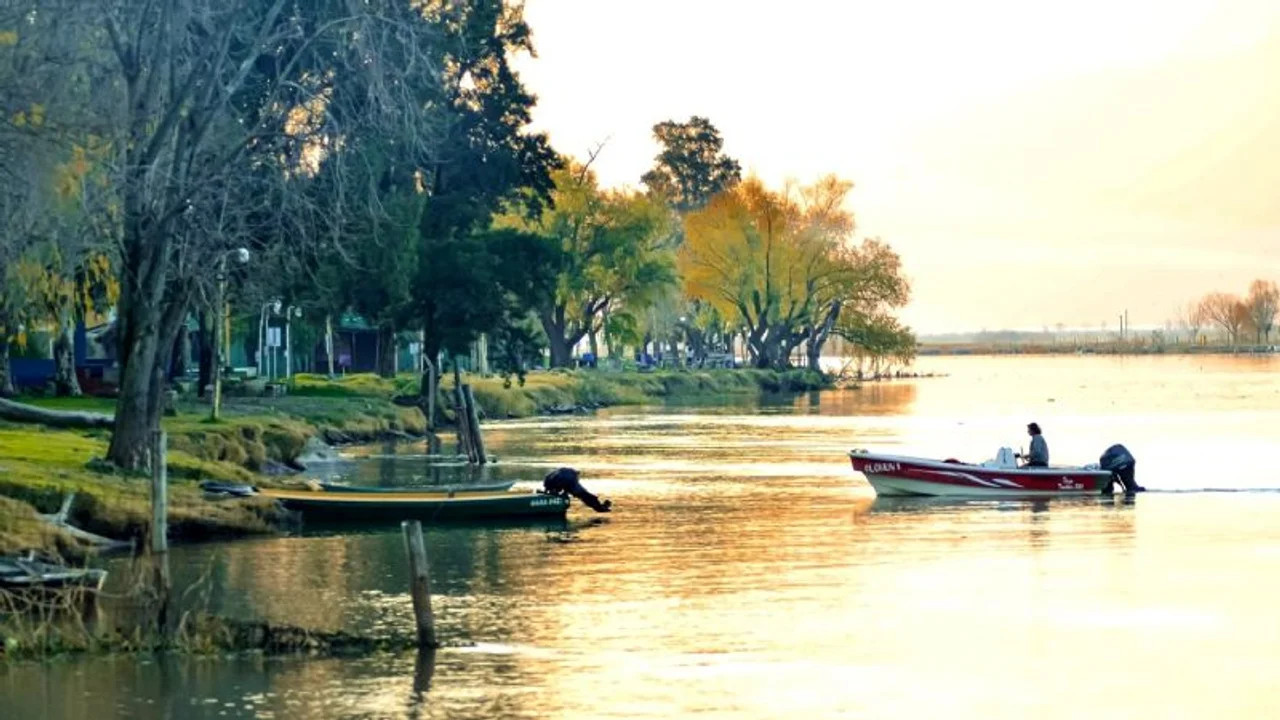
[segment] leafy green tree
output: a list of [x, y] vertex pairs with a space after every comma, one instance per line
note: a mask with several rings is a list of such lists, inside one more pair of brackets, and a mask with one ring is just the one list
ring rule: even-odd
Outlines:
[[854, 356], [859, 360], [859, 374], [863, 373], [865, 364], [869, 363], [871, 374], [879, 374], [885, 364], [908, 365], [916, 356], [917, 339], [910, 329], [902, 326], [895, 317], [885, 314], [850, 313], [840, 319], [834, 330], [835, 334], [850, 344]]
[[588, 166], [574, 164], [553, 173], [556, 189], [552, 197], [552, 205], [533, 218], [521, 212], [510, 212], [495, 219], [496, 227], [516, 229], [542, 237], [562, 252], [554, 293], [543, 297], [537, 312], [548, 341], [553, 367], [569, 366], [574, 346], [590, 333], [599, 331], [605, 315], [643, 310], [674, 280], [674, 263], [669, 241], [672, 230], [668, 213], [660, 203], [634, 192], [601, 190]]
[[653, 135], [660, 147], [654, 166], [640, 178], [651, 192], [667, 200], [676, 211], [683, 213], [702, 207], [717, 193], [737, 183], [741, 178], [741, 168], [738, 162], [722, 152], [723, 140], [718, 129], [706, 118], [695, 115], [685, 122], [666, 121], [653, 125]]
[[493, 285], [506, 269], [530, 260], [522, 257], [528, 244], [487, 233], [493, 213], [505, 204], [516, 204], [521, 212], [540, 213], [552, 191], [551, 172], [562, 165], [544, 133], [528, 132], [535, 97], [525, 88], [509, 62], [516, 54], [533, 51], [530, 31], [519, 4], [479, 0], [470, 2], [429, 4], [427, 12], [449, 31], [436, 47], [437, 61], [443, 69], [442, 106], [448, 109], [440, 128], [440, 141], [422, 164], [419, 176], [426, 200], [419, 224], [420, 246], [412, 290], [413, 326], [424, 329], [427, 372], [422, 384], [424, 395], [438, 380], [441, 369], [434, 362], [441, 352], [463, 353], [480, 334], [498, 332], [519, 344], [529, 340], [506, 324], [512, 316], [509, 293], [492, 293]]

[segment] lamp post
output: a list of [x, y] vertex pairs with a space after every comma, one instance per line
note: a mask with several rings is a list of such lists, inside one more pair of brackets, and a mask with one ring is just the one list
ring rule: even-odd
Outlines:
[[292, 374], [291, 351], [290, 326], [291, 318], [302, 318], [302, 311], [301, 307], [291, 305], [286, 309], [285, 316], [285, 347], [286, 381], [290, 379]]
[[268, 337], [267, 313], [269, 309], [275, 314], [279, 314], [281, 310], [281, 302], [278, 298], [264, 304], [261, 309], [260, 314], [258, 353], [258, 373], [259, 377], [265, 376], [267, 367], [266, 362], [266, 344]]
[[224, 349], [229, 343], [228, 313], [226, 296], [227, 274], [226, 260], [228, 256], [232, 256], [241, 264], [247, 263], [250, 258], [249, 249], [241, 247], [221, 254], [218, 260], [217, 278], [216, 323], [214, 335], [214, 386], [210, 420], [217, 421], [220, 417], [222, 386], [221, 382], [224, 360]]

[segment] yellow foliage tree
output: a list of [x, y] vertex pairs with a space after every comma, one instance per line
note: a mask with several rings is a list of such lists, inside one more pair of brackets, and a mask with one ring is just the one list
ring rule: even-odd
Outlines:
[[856, 223], [845, 205], [852, 183], [830, 175], [807, 187], [789, 185], [780, 192], [769, 191], [758, 178], [750, 178], [713, 198], [707, 206], [685, 217], [685, 241], [678, 254], [678, 264], [688, 296], [710, 303], [721, 315], [742, 328], [754, 364], [760, 367], [789, 366], [791, 353], [803, 342], [808, 343], [810, 365], [815, 367], [823, 345], [843, 311], [871, 312], [883, 305], [899, 305], [906, 301], [907, 289], [896, 254], [880, 241], [866, 241], [860, 248], [850, 242]]
[[664, 242], [670, 236], [669, 215], [660, 202], [633, 191], [600, 189], [593, 173], [583, 164], [572, 163], [553, 173], [553, 204], [533, 219], [515, 211], [495, 217], [495, 227], [516, 229], [542, 237], [557, 250], [560, 258], [554, 293], [538, 309], [539, 319], [548, 338], [553, 366], [569, 365], [575, 344], [590, 334], [594, 349], [596, 332], [603, 328], [607, 315], [612, 314], [615, 327], [619, 318], [628, 317], [651, 304], [661, 289], [674, 283], [673, 260]]

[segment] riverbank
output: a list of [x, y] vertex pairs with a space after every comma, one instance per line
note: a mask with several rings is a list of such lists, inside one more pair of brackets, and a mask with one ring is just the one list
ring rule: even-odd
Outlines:
[[[177, 542], [273, 533], [286, 519], [270, 500], [252, 499], [209, 502], [197, 486], [203, 480], [266, 485], [301, 468], [299, 461], [315, 439], [330, 445], [426, 436], [426, 419], [417, 407], [396, 405], [393, 398], [417, 393], [418, 377], [408, 374], [389, 380], [368, 374], [334, 378], [299, 374], [282, 397], [228, 396], [219, 423], [208, 422], [208, 405], [194, 398], [179, 398], [172, 415], [162, 420], [169, 441], [170, 535]], [[137, 541], [144, 537], [149, 523], [148, 485], [143, 478], [119, 473], [103, 462], [109, 440], [108, 430], [73, 430], [0, 422], [0, 547], [0, 554], [30, 549], [80, 560], [90, 549], [38, 517], [56, 512], [67, 495], [75, 494], [68, 520], [84, 530], [116, 540]], [[797, 392], [828, 387], [828, 379], [811, 371], [737, 370], [632, 372], [579, 371], [530, 373], [523, 384], [514, 379], [462, 376], [473, 387], [482, 418], [490, 420], [579, 411], [608, 406], [657, 402], [672, 396], [737, 396], [765, 392]], [[112, 413], [114, 399], [88, 398], [24, 398], [25, 402], [50, 409]], [[442, 422], [452, 422], [447, 396], [453, 383], [447, 377], [438, 399]]]
[[[697, 395], [707, 396], [783, 392], [800, 392], [831, 387], [830, 379], [818, 373], [806, 370], [719, 369], [709, 370], [606, 371], [602, 370], [549, 371], [529, 373], [522, 384], [514, 378], [463, 376], [463, 382], [472, 385], [482, 419], [510, 419], [562, 412], [566, 409], [584, 409], [655, 402], [674, 396]], [[418, 394], [419, 378], [415, 375], [402, 375], [392, 380], [365, 374], [333, 379], [320, 375], [297, 375], [290, 392], [294, 396], [327, 397], [379, 397], [387, 399]], [[451, 417], [449, 396], [453, 381], [446, 375], [438, 404], [447, 419]]]

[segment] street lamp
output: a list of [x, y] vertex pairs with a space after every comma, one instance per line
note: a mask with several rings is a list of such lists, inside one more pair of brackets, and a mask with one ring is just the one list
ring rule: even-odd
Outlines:
[[218, 259], [217, 279], [218, 287], [216, 314], [217, 322], [214, 335], [214, 386], [210, 419], [214, 421], [220, 420], [222, 385], [221, 378], [225, 359], [224, 354], [229, 357], [230, 334], [228, 324], [229, 315], [226, 297], [227, 273], [226, 263], [228, 257], [234, 257], [238, 263], [245, 264], [250, 260], [250, 254], [247, 248], [241, 247], [222, 253]]
[[282, 305], [280, 299], [275, 299], [264, 304], [261, 309], [260, 316], [258, 351], [258, 373], [259, 377], [265, 376], [267, 368], [266, 361], [267, 323], [267, 314], [268, 310], [277, 315], [281, 312]]
[[292, 374], [291, 352], [290, 329], [290, 318], [302, 318], [302, 311], [301, 307], [291, 305], [286, 309], [285, 316], [285, 344], [286, 380], [290, 379]]

